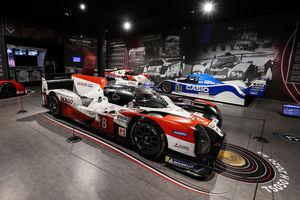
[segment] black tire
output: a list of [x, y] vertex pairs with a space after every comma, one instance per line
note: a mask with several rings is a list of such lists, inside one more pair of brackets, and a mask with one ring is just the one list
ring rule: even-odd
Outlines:
[[172, 92], [172, 87], [171, 83], [167, 82], [165, 82], [163, 83], [161, 89], [162, 87], [162, 92], [169, 94]]
[[16, 89], [14, 85], [10, 83], [3, 83], [0, 87], [0, 97], [4, 98], [8, 98], [15, 97], [16, 95]]
[[157, 160], [161, 159], [164, 154], [167, 145], [166, 142], [166, 138], [164, 133], [160, 126], [158, 125], [154, 122], [150, 120], [146, 119], [140, 119], [136, 121], [131, 130], [131, 139], [137, 152], [141, 155], [149, 159], [156, 160]]
[[54, 116], [56, 116], [60, 114], [60, 107], [59, 100], [57, 96], [53, 94], [53, 96], [52, 94], [49, 98], [49, 102], [48, 103], [49, 109]]

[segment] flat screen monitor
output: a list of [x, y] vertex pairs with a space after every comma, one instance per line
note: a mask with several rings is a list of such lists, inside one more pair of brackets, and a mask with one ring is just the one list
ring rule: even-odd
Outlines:
[[81, 57], [72, 57], [73, 62], [76, 63], [80, 63], [81, 61]]
[[16, 48], [15, 51], [15, 55], [26, 55], [26, 49]]
[[15, 66], [37, 66], [38, 62], [37, 64], [37, 60], [38, 60], [36, 56], [28, 56], [20, 55], [16, 55], [14, 56], [15, 62]]
[[38, 51], [36, 50], [28, 50], [28, 55], [31, 56], [37, 56], [38, 55]]

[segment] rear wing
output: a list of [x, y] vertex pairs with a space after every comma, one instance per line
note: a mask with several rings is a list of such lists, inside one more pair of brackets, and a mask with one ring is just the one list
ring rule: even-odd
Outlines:
[[42, 93], [48, 91], [46, 90], [61, 89], [67, 89], [73, 91], [73, 81], [71, 78], [71, 74], [44, 74], [42, 78]]
[[107, 84], [107, 80], [106, 78], [90, 76], [74, 74], [69, 78], [65, 76], [56, 76], [56, 79], [47, 80], [47, 78], [54, 78], [51, 76], [44, 76], [42, 79], [42, 88], [43, 104], [45, 105], [46, 101], [46, 97], [49, 90], [60, 89], [66, 89], [72, 91], [80, 96], [88, 96], [92, 95], [92, 93], [99, 90], [103, 90], [105, 85]]
[[74, 87], [73, 91], [77, 93], [78, 95], [83, 96], [92, 92], [99, 89], [103, 90], [108, 81], [107, 80], [106, 78], [100, 77], [89, 76], [83, 75], [74, 74], [72, 75], [72, 79], [74, 82]]

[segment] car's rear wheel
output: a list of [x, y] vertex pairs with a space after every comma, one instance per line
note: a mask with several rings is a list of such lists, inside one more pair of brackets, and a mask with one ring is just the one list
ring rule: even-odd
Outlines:
[[2, 98], [10, 98], [16, 96], [16, 89], [14, 85], [10, 83], [3, 83], [0, 87], [0, 94]]
[[58, 97], [55, 95], [51, 95], [49, 98], [49, 108], [52, 114], [56, 116], [60, 114], [60, 106]]
[[162, 85], [162, 90], [164, 93], [168, 93], [168, 94], [172, 92], [172, 87], [171, 83], [167, 82], [164, 82]]
[[154, 122], [150, 120], [146, 119], [139, 119], [141, 120], [137, 120], [131, 131], [131, 138], [134, 145], [138, 153], [145, 157], [155, 160], [157, 160], [161, 158], [165, 150], [166, 146], [166, 138], [164, 133], [162, 129]]

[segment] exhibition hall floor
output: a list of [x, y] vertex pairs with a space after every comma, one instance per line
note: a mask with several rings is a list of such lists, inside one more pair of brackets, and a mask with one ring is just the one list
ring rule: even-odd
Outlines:
[[[217, 104], [223, 115], [223, 130], [226, 134], [225, 141], [214, 173], [205, 180], [196, 180], [170, 168], [163, 163], [150, 161], [140, 156], [129, 147], [106, 137], [101, 137], [101, 133], [92, 132], [63, 118], [54, 118], [46, 109], [41, 106], [41, 93], [39, 87], [26, 88], [36, 91], [22, 98], [17, 98], [0, 100], [0, 199], [11, 200], [70, 199], [74, 200], [81, 199], [164, 199], [182, 199], [186, 200], [205, 199], [299, 199], [300, 193], [300, 174], [299, 170], [300, 160], [299, 156], [300, 152], [299, 142], [300, 132], [300, 122], [299, 118], [283, 116], [280, 113], [283, 102], [259, 99], [254, 100], [248, 107], [237, 106], [222, 104]], [[82, 141], [74, 144], [65, 142], [73, 133], [81, 136]], [[261, 142], [253, 137], [260, 136], [266, 139], [266, 143]], [[25, 113], [17, 114], [21, 107], [21, 99]]]

